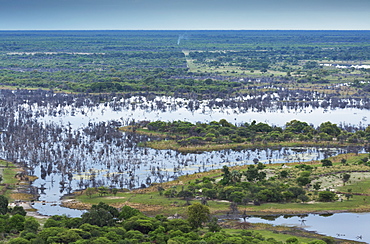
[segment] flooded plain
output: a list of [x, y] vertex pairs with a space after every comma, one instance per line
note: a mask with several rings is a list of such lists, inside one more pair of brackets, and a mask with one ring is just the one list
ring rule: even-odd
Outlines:
[[[268, 106], [247, 106], [246, 102], [255, 98], [247, 97], [226, 101], [221, 99], [200, 101], [191, 99], [151, 96], [131, 96], [127, 97], [105, 96], [78, 96], [41, 91], [5, 91], [0, 91], [0, 111], [3, 115], [0, 120], [0, 157], [20, 164], [28, 169], [28, 173], [39, 178], [32, 183], [30, 192], [38, 196], [38, 200], [46, 202], [33, 205], [40, 213], [46, 215], [65, 214], [71, 216], [81, 216], [81, 211], [67, 209], [59, 206], [61, 197], [77, 190], [89, 187], [107, 186], [111, 188], [132, 188], [146, 187], [152, 183], [172, 180], [181, 175], [221, 168], [224, 165], [230, 166], [252, 164], [254, 159], [267, 164], [273, 163], [302, 162], [321, 159], [338, 154], [350, 152], [364, 152], [364, 148], [293, 148], [230, 150], [210, 152], [182, 154], [172, 150], [157, 150], [139, 147], [138, 143], [152, 139], [145, 136], [117, 131], [118, 127], [144, 120], [149, 121], [163, 120], [167, 121], [182, 120], [193, 122], [209, 122], [224, 119], [236, 124], [255, 121], [283, 127], [288, 122], [295, 119], [309, 123], [316, 127], [323, 122], [330, 121], [350, 130], [354, 128], [364, 128], [368, 125], [367, 118], [370, 118], [370, 111], [361, 107], [361, 102], [346, 101], [347, 106], [333, 106], [327, 103], [322, 107], [322, 103], [308, 104], [277, 104], [273, 102]], [[321, 227], [316, 227], [319, 233]]]

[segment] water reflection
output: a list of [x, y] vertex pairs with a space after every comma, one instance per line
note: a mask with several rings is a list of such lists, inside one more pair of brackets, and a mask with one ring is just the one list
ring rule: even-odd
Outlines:
[[34, 202], [32, 206], [37, 210], [39, 214], [48, 216], [55, 215], [64, 215], [70, 217], [79, 217], [86, 211], [82, 210], [72, 209], [63, 207], [59, 205], [59, 201], [55, 202], [44, 202], [46, 203], [40, 202]]
[[[354, 108], [339, 108], [331, 110], [320, 107], [316, 108], [309, 106], [293, 110], [286, 106], [279, 108], [269, 108], [263, 111], [251, 108], [249, 109], [241, 108], [219, 107], [209, 108], [206, 102], [200, 103], [197, 109], [192, 110], [184, 106], [182, 106], [190, 101], [182, 101], [181, 103], [172, 98], [165, 97], [163, 102], [165, 107], [159, 108], [155, 106], [155, 102], [143, 102], [140, 104], [125, 102], [123, 106], [118, 109], [117, 106], [108, 103], [90, 107], [75, 108], [72, 106], [61, 107], [57, 112], [47, 113], [40, 117], [41, 121], [59, 123], [64, 124], [69, 123], [75, 128], [86, 126], [91, 122], [99, 123], [98, 122], [113, 120], [119, 121], [124, 125], [129, 123], [133, 120], [137, 121], [146, 120], [154, 121], [157, 120], [171, 121], [178, 120], [184, 120], [194, 123], [199, 121], [204, 122], [218, 121], [221, 119], [225, 119], [233, 123], [240, 123], [256, 121], [268, 123], [272, 125], [283, 126], [288, 122], [295, 119], [307, 122], [315, 126], [319, 126], [323, 122], [330, 121], [339, 125], [347, 124], [357, 126], [367, 126], [366, 118], [370, 116], [370, 110]], [[37, 111], [37, 107], [29, 106], [33, 111]]]
[[[254, 223], [263, 223], [277, 225], [292, 226], [296, 226], [325, 235], [350, 240], [361, 241], [370, 243], [370, 235], [368, 231], [370, 224], [370, 213], [338, 213], [334, 214], [310, 214], [303, 216], [276, 216], [269, 219], [266, 217], [250, 217], [246, 219], [247, 222]], [[242, 218], [241, 221], [245, 221]]]
[[[181, 98], [149, 96], [110, 97], [106, 95], [93, 96], [60, 94], [42, 91], [21, 91], [0, 91], [0, 112], [4, 115], [0, 119], [0, 138], [0, 157], [20, 163], [28, 169], [29, 173], [39, 178], [33, 182], [31, 191], [39, 195], [39, 199], [58, 205], [60, 197], [76, 190], [90, 187], [107, 186], [113, 188], [127, 188], [146, 187], [150, 183], [167, 181], [175, 179], [180, 175], [220, 168], [224, 165], [230, 166], [252, 164], [255, 157], [263, 163], [303, 162], [322, 159], [334, 155], [348, 152], [353, 148], [290, 148], [243, 150], [227, 150], [212, 152], [182, 154], [171, 150], [157, 150], [139, 147], [137, 143], [151, 139], [144, 136], [118, 132], [116, 127], [140, 120], [185, 120], [193, 122], [200, 121], [204, 122], [225, 119], [234, 123], [249, 122], [253, 120], [262, 121], [281, 126], [294, 119], [305, 121], [317, 125], [325, 121], [358, 125], [363, 126], [361, 118], [370, 115], [370, 111], [353, 107], [331, 110], [313, 103], [304, 105], [291, 103], [278, 105], [273, 100], [270, 107], [258, 103], [263, 97], [245, 97], [226, 100], [218, 99], [201, 101]], [[47, 208], [42, 206], [44, 213], [54, 214], [51, 205]], [[354, 147], [353, 151], [357, 152], [363, 150]]]
[[[323, 158], [340, 153], [346, 150], [337, 148], [301, 148], [297, 153], [296, 148], [288, 148], [261, 150], [263, 149], [234, 151], [230, 150], [226, 150], [214, 152], [205, 152], [197, 154], [183, 154], [170, 150], [157, 150], [145, 148], [135, 148], [135, 152], [134, 156], [130, 150], [113, 150], [109, 156], [99, 158], [99, 160], [94, 160], [98, 155], [94, 151], [89, 154], [81, 152], [77, 149], [71, 149], [66, 156], [75, 155], [76, 161], [67, 162], [72, 166], [68, 169], [68, 173], [63, 173], [63, 171], [54, 170], [42, 176], [42, 165], [36, 165], [32, 172], [39, 178], [32, 184], [39, 189], [43, 186], [43, 192], [40, 193], [40, 200], [57, 200], [61, 195], [70, 193], [74, 190], [89, 187], [95, 187], [104, 185], [119, 188], [130, 188], [139, 187], [147, 184], [149, 178], [151, 183], [158, 183], [175, 179], [180, 175], [197, 172], [202, 172], [214, 169], [221, 168], [223, 165], [230, 166], [253, 164], [253, 159], [257, 157], [261, 163], [273, 163], [302, 162], [314, 160], [319, 160]], [[82, 158], [77, 158], [78, 153], [85, 156]], [[84, 171], [77, 171], [78, 167], [86, 170]]]

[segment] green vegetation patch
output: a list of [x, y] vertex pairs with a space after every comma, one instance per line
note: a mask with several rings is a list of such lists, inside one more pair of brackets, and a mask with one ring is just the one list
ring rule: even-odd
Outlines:
[[[27, 175], [24, 170], [13, 163], [8, 161], [0, 160], [0, 180], [1, 178], [0, 189], [1, 195], [6, 196], [10, 201], [21, 200], [29, 200], [34, 199], [32, 195], [25, 192], [28, 186], [30, 181], [34, 181], [35, 177]], [[18, 189], [23, 189], [23, 191], [19, 191]]]
[[144, 134], [158, 139], [139, 144], [157, 149], [170, 149], [185, 152], [210, 151], [228, 149], [259, 148], [289, 146], [309, 146], [316, 145], [334, 146], [361, 145], [370, 139], [370, 126], [363, 130], [359, 130], [355, 132], [350, 132], [340, 128], [337, 125], [330, 122], [324, 122], [317, 129], [307, 123], [295, 120], [286, 123], [284, 127], [271, 126], [265, 123], [253, 121], [252, 123], [246, 123], [239, 125], [235, 125], [223, 119], [219, 121], [213, 121], [209, 123], [198, 123], [194, 124], [186, 121], [180, 121], [166, 122], [162, 121], [148, 122], [140, 122], [136, 125], [121, 128], [122, 131]]
[[[178, 37], [183, 33], [170, 31], [95, 31], [83, 32], [79, 31], [65, 32], [19, 32], [5, 31], [0, 34], [3, 44], [0, 50], [1, 73], [0, 82], [3, 86], [14, 88], [29, 88], [50, 89], [68, 92], [107, 93], [113, 92], [126, 93], [141, 93], [154, 92], [158, 94], [185, 96], [192, 94], [206, 97], [213, 96], [230, 96], [242, 94], [253, 94], [256, 90], [261, 91], [272, 84], [276, 87], [294, 87], [306, 90], [315, 90], [326, 94], [339, 92], [338, 95], [347, 97], [370, 91], [368, 82], [370, 69], [360, 66], [370, 63], [369, 33], [361, 31], [236, 31], [189, 31], [189, 39], [183, 39], [177, 45]], [[333, 90], [328, 84], [350, 83], [352, 88], [344, 87]]]
[[[266, 165], [256, 161], [254, 165], [241, 166], [230, 168], [225, 166], [220, 170], [213, 170], [208, 172], [182, 176], [177, 180], [160, 184], [155, 183], [150, 187], [127, 192], [118, 191], [114, 196], [110, 191], [103, 197], [97, 188], [91, 196], [84, 193], [74, 196], [78, 201], [89, 206], [99, 201], [103, 201], [117, 207], [128, 205], [139, 209], [147, 214], [153, 215], [160, 214], [171, 215], [175, 214], [186, 215], [186, 209], [188, 205], [197, 202], [207, 205], [213, 214], [228, 215], [240, 214], [244, 212], [248, 215], [257, 214], [311, 213], [354, 211], [370, 211], [370, 191], [370, 166], [364, 162], [369, 154], [344, 154], [320, 161], [315, 161], [304, 163], [276, 164]], [[331, 162], [331, 166], [322, 166], [327, 164], [327, 160]]]

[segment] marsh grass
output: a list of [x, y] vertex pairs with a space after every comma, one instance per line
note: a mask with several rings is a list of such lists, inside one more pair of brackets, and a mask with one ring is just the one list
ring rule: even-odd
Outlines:
[[15, 178], [15, 174], [21, 170], [20, 168], [16, 168], [16, 167], [13, 163], [0, 160], [0, 174], [2, 175], [3, 179], [1, 183], [6, 184], [14, 184], [18, 182], [19, 181]]
[[[1, 175], [3, 179], [0, 186], [0, 190], [4, 196], [5, 195], [9, 200], [9, 202], [16, 200], [28, 200], [32, 199], [32, 195], [30, 194], [24, 193], [20, 193], [16, 192], [17, 187], [22, 186], [22, 187], [26, 187], [29, 183], [24, 181], [16, 177], [16, 174], [23, 171], [23, 169], [17, 166], [11, 162], [0, 160], [0, 175]], [[33, 181], [36, 177], [30, 177], [29, 180]]]
[[203, 141], [203, 144], [195, 145], [188, 145], [184, 146], [179, 144], [177, 141], [178, 140], [190, 137], [189, 135], [183, 134], [176, 134], [171, 133], [163, 132], [152, 131], [145, 128], [139, 128], [132, 126], [126, 126], [124, 127], [120, 127], [119, 130], [127, 132], [132, 132], [153, 137], [161, 138], [161, 140], [154, 140], [140, 143], [139, 145], [144, 147], [148, 147], [159, 150], [175, 150], [184, 153], [189, 153], [209, 151], [219, 151], [229, 149], [239, 150], [244, 149], [269, 148], [294, 147], [310, 147], [314, 146], [325, 147], [340, 147], [353, 146], [357, 144], [337, 141], [295, 141], [272, 142], [258, 141], [253, 142], [231, 143], [219, 143], [208, 141]]
[[[190, 153], [208, 151], [219, 151], [229, 149], [239, 150], [244, 149], [270, 148], [293, 147], [310, 147], [314, 146], [333, 147], [339, 146], [343, 147], [355, 144], [335, 142], [337, 141], [325, 142], [318, 142], [300, 141], [278, 142], [267, 142], [269, 143], [260, 142], [250, 143], [252, 142], [234, 143], [230, 143], [218, 144], [211, 142], [209, 142], [203, 145], [192, 145], [182, 146], [178, 144], [175, 140], [160, 140], [158, 141], [149, 141], [142, 145], [155, 149], [160, 150], [167, 150], [165, 149], [175, 150], [184, 153]], [[139, 130], [137, 133], [141, 133]]]
[[31, 194], [23, 193], [10, 193], [9, 196], [10, 199], [16, 200], [20, 200], [29, 201], [33, 199], [33, 196]]
[[[288, 227], [282, 226], [274, 226], [266, 224], [250, 224], [247, 231], [251, 231], [255, 235], [259, 234], [264, 236], [265, 240], [272, 238], [279, 242], [285, 243], [288, 238], [295, 237], [298, 239], [298, 243], [306, 243], [325, 237], [318, 234], [311, 232], [304, 231], [297, 228]], [[241, 234], [243, 230], [228, 228], [224, 228], [225, 233], [232, 234]]]
[[[255, 206], [250, 204], [237, 206], [241, 214], [244, 210], [249, 214], [292, 214], [307, 213], [340, 212], [346, 211], [363, 212], [370, 211], [370, 172], [364, 173], [355, 171], [370, 171], [370, 166], [358, 165], [355, 163], [368, 154], [343, 154], [330, 158], [335, 164], [331, 167], [321, 167], [321, 162], [317, 161], [313, 161], [304, 163], [313, 166], [312, 176], [317, 178], [323, 183], [322, 191], [329, 186], [335, 185], [333, 190], [345, 193], [352, 189], [353, 196], [348, 201], [343, 193], [338, 195], [340, 200], [332, 202], [323, 202], [311, 201], [307, 203], [297, 203], [293, 202], [285, 203], [265, 203], [259, 206]], [[76, 195], [77, 200], [88, 205], [97, 204], [101, 201], [105, 202], [113, 206], [120, 207], [127, 205], [137, 208], [147, 214], [154, 216], [157, 214], [172, 215], [176, 213], [181, 215], [186, 213], [187, 201], [181, 198], [167, 198], [158, 192], [158, 185], [164, 189], [174, 188], [177, 192], [181, 191], [182, 187], [186, 187], [189, 183], [197, 180], [201, 180], [205, 177], [219, 179], [223, 176], [221, 169], [206, 172], [180, 176], [178, 180], [153, 185], [147, 188], [134, 190], [129, 192], [119, 192], [116, 196], [110, 195], [102, 197], [97, 194], [92, 195], [91, 198], [84, 194]], [[226, 215], [229, 211], [230, 202], [218, 200], [208, 200], [207, 203], [210, 208], [212, 214]], [[266, 165], [268, 171], [277, 172], [283, 169], [288, 169], [293, 179], [299, 175], [300, 170], [294, 167], [303, 163], [287, 163], [283, 164], [276, 164]], [[348, 172], [354, 176], [348, 181], [344, 187], [340, 177], [343, 172]], [[239, 170], [243, 171], [247, 169], [248, 165], [230, 167], [230, 170]], [[318, 197], [314, 190], [310, 187], [309, 191], [314, 201]], [[341, 165], [341, 158], [346, 158], [350, 165]], [[200, 202], [200, 200], [195, 199], [191, 199], [189, 203]], [[369, 194], [369, 196], [363, 195], [354, 195], [357, 194]], [[325, 176], [320, 176], [324, 174], [329, 174]]]

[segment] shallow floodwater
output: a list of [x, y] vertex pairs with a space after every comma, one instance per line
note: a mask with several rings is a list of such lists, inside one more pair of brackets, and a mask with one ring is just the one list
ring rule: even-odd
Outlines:
[[81, 215], [85, 212], [87, 211], [83, 210], [80, 210], [68, 208], [63, 207], [59, 205], [61, 203], [58, 201], [54, 202], [48, 202], [44, 203], [40, 202], [37, 202], [32, 205], [33, 208], [37, 209], [37, 212], [42, 215], [50, 216], [54, 215], [58, 215], [62, 216], [63, 215], [74, 218], [75, 217], [81, 217]]
[[[316, 108], [309, 106], [302, 108], [291, 109], [286, 106], [279, 108], [267, 108], [262, 111], [253, 108], [247, 109], [238, 108], [218, 107], [209, 108], [206, 101], [200, 102], [196, 109], [191, 109], [183, 104], [188, 104], [191, 100], [178, 99], [167, 97], [159, 97], [154, 101], [147, 101], [142, 97], [134, 97], [125, 102], [124, 106], [116, 106], [110, 103], [101, 104], [93, 107], [74, 108], [70, 106], [57, 108], [55, 113], [50, 113], [41, 118], [41, 121], [60, 123], [64, 124], [69, 123], [75, 128], [86, 126], [92, 122], [99, 122], [111, 120], [121, 121], [124, 125], [134, 121], [139, 121], [146, 120], [151, 121], [162, 120], [166, 121], [185, 120], [193, 123], [198, 122], [205, 122], [218, 121], [221, 119], [225, 119], [232, 123], [238, 124], [253, 121], [269, 123], [270, 125], [283, 126], [288, 122], [295, 119], [306, 122], [318, 127], [321, 123], [329, 121], [338, 125], [342, 124], [358, 126], [366, 126], [370, 123], [367, 121], [370, 116], [370, 110], [354, 108], [337, 108], [333, 109], [320, 107]], [[166, 105], [158, 107], [155, 101], [160, 101]], [[32, 110], [36, 111], [38, 107], [32, 107]], [[141, 101], [140, 104], [137, 100]]]
[[[367, 118], [370, 118], [370, 110], [354, 108], [338, 108], [334, 109], [310, 106], [291, 108], [283, 106], [278, 109], [274, 107], [261, 109], [223, 106], [208, 106], [210, 101], [198, 101], [167, 97], [158, 97], [149, 101], [142, 97], [133, 97], [125, 100], [107, 102], [103, 104], [78, 106], [70, 105], [52, 105], [47, 103], [31, 104], [26, 103], [19, 106], [19, 111], [14, 113], [14, 119], [21, 118], [25, 119], [34, 118], [37, 122], [32, 122], [29, 128], [32, 133], [22, 141], [15, 143], [11, 152], [6, 144], [0, 144], [0, 156], [11, 160], [15, 159], [26, 164], [31, 174], [39, 178], [32, 183], [33, 188], [39, 195], [39, 200], [44, 202], [38, 202], [33, 205], [41, 214], [48, 215], [63, 214], [73, 217], [81, 216], [82, 211], [64, 208], [59, 205], [61, 197], [79, 189], [102, 186], [126, 188], [146, 187], [152, 183], [172, 180], [181, 175], [221, 168], [224, 165], [230, 166], [252, 164], [254, 159], [266, 164], [273, 163], [302, 162], [321, 159], [353, 150], [353, 152], [364, 152], [363, 149], [339, 148], [290, 148], [243, 150], [226, 150], [210, 152], [182, 154], [171, 150], [156, 150], [137, 146], [138, 141], [151, 139], [124, 133], [118, 133], [112, 123], [116, 126], [127, 125], [135, 121], [182, 120], [193, 122], [207, 122], [225, 119], [236, 124], [254, 121], [268, 123], [272, 125], [283, 126], [288, 122], [295, 119], [307, 122], [316, 127], [327, 121], [341, 125], [351, 125], [364, 128], [368, 125]], [[306, 224], [314, 227], [319, 233], [333, 234], [307, 218]], [[38, 128], [40, 138], [31, 139]], [[7, 142], [12, 142], [13, 138], [9, 137]], [[52, 129], [54, 134], [47, 134]]]
[[[220, 168], [224, 165], [231, 166], [246, 164], [252, 164], [255, 158], [264, 163], [303, 162], [313, 160], [319, 160], [329, 156], [347, 152], [347, 150], [336, 148], [290, 148], [254, 150], [243, 150], [239, 151], [227, 150], [212, 152], [181, 154], [171, 150], [155, 150], [148, 148], [137, 147], [132, 137], [123, 133], [121, 138], [117, 137], [110, 141], [98, 140], [94, 137], [94, 131], [87, 133], [85, 128], [89, 129], [99, 123], [107, 123], [111, 121], [125, 126], [135, 121], [147, 120], [151, 121], [160, 120], [186, 120], [194, 123], [198, 121], [207, 122], [223, 119], [238, 124], [255, 120], [275, 125], [282, 126], [287, 122], [296, 119], [310, 123], [316, 126], [325, 121], [341, 124], [363, 126], [370, 115], [370, 111], [351, 108], [330, 110], [319, 107], [315, 108], [309, 106], [292, 109], [286, 107], [276, 108], [266, 108], [262, 111], [254, 109], [209, 106], [209, 101], [199, 101], [168, 97], [157, 97], [149, 101], [144, 97], [133, 97], [118, 101], [114, 99], [110, 102], [89, 106], [61, 105], [57, 106], [49, 104], [39, 105], [22, 104], [23, 109], [30, 112], [41, 123], [48, 125], [60, 125], [62, 134], [52, 142], [48, 140], [42, 145], [53, 151], [52, 155], [45, 159], [42, 149], [38, 153], [28, 154], [22, 158], [32, 168], [30, 173], [39, 177], [33, 184], [38, 190], [41, 199], [51, 203], [57, 201], [65, 194], [71, 193], [75, 190], [104, 185], [112, 187], [127, 188], [146, 186], [151, 183], [172, 180], [183, 174], [205, 171]], [[75, 144], [67, 145], [60, 142], [67, 140], [71, 141], [75, 140]]]
[[102, 185], [120, 188], [124, 187], [127, 188], [133, 187], [146, 186], [154, 182], [158, 183], [175, 179], [180, 175], [206, 171], [220, 168], [224, 165], [228, 166], [232, 166], [248, 164], [253, 164], [253, 159], [257, 158], [261, 162], [266, 164], [273, 163], [302, 162], [314, 160], [319, 160], [332, 155], [343, 153], [344, 149], [334, 148], [284, 148], [273, 150], [269, 149], [263, 150], [243, 150], [239, 151], [227, 150], [212, 152], [205, 152], [198, 154], [180, 154], [171, 150], [159, 150], [140, 148], [136, 148], [136, 158], [130, 158], [133, 156], [126, 151], [121, 151], [113, 158], [119, 158], [124, 162], [131, 162], [126, 165], [127, 169], [122, 169], [122, 164], [111, 164], [109, 170], [106, 164], [109, 159], [98, 161], [86, 158], [80, 160], [79, 164], [86, 166], [87, 171], [83, 172], [74, 171], [69, 178], [58, 171], [42, 175], [41, 166], [34, 167], [33, 174], [40, 177], [32, 183], [33, 186], [38, 188], [40, 196], [38, 200], [48, 202], [40, 210], [47, 215], [54, 215], [57, 209], [52, 205], [58, 204], [61, 196], [71, 193], [77, 189]]
[[370, 221], [370, 213], [337, 213], [332, 215], [324, 215], [310, 214], [303, 216], [281, 216], [273, 220], [268, 220], [263, 218], [255, 217], [250, 217], [246, 219], [247, 222], [254, 223], [263, 223], [275, 225], [293, 226], [297, 226], [305, 229], [310, 231], [314, 231], [320, 234], [336, 237], [344, 239], [360, 241], [370, 243], [370, 235], [369, 231]]

